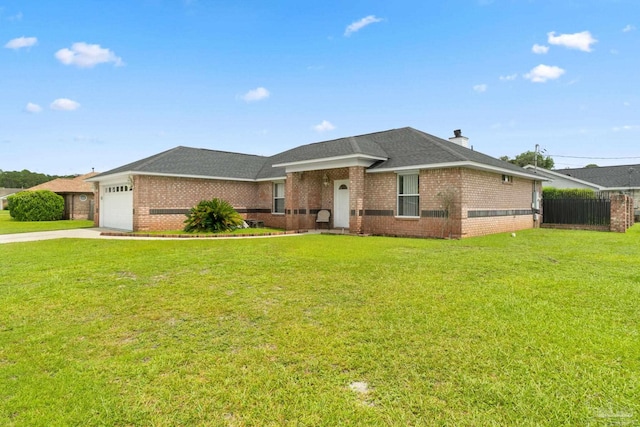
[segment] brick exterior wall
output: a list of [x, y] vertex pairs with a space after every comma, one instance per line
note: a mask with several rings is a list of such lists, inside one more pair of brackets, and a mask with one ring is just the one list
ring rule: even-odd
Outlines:
[[[65, 206], [65, 219], [84, 220], [92, 218], [91, 214], [92, 202], [95, 198], [93, 193], [68, 193], [64, 194]], [[83, 194], [86, 198], [84, 201], [80, 199]]]
[[214, 198], [219, 198], [228, 202], [245, 218], [262, 220], [266, 226], [283, 228], [283, 215], [275, 215], [271, 213], [272, 206], [273, 182], [247, 182], [223, 180], [215, 180], [136, 175], [134, 179], [134, 188], [133, 192], [134, 208], [133, 226], [135, 231], [175, 230], [183, 228], [186, 217], [184, 213], [201, 201]]
[[[421, 214], [419, 218], [402, 218], [396, 216], [397, 206], [397, 177], [396, 173], [366, 174], [363, 229], [363, 233], [385, 235], [448, 238], [468, 237], [503, 232], [509, 232], [534, 227], [533, 214], [531, 213], [532, 181], [521, 179], [514, 177], [512, 183], [503, 183], [501, 174], [473, 170], [462, 168], [423, 170], [419, 171], [420, 210]], [[483, 217], [472, 216], [479, 212]]]
[[[506, 183], [502, 181], [502, 174], [493, 173], [468, 169], [462, 169], [462, 204], [461, 208], [462, 228], [462, 237], [467, 237], [506, 232], [511, 232], [534, 227], [533, 214], [526, 214], [522, 213], [531, 210], [533, 187], [534, 182], [513, 176], [512, 182]], [[491, 215], [484, 217], [472, 217], [471, 212]], [[518, 212], [510, 215], [510, 211]]]

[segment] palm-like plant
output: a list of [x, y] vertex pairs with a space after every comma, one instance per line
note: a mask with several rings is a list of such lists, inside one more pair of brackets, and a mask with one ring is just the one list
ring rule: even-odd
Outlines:
[[199, 202], [197, 206], [193, 207], [187, 215], [187, 219], [184, 221], [185, 225], [184, 230], [188, 232], [220, 232], [229, 231], [242, 225], [243, 219], [233, 207], [227, 202], [217, 198], [210, 200], [204, 200]]

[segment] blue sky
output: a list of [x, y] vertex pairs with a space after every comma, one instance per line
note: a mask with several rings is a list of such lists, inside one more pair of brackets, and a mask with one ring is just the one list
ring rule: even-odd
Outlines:
[[476, 150], [497, 157], [533, 150], [536, 144], [553, 156], [557, 167], [580, 167], [590, 163], [605, 165], [640, 163], [640, 3], [636, 0], [558, 0], [338, 1], [90, 0], [22, 1], [0, 0], [0, 170], [30, 170], [52, 175], [105, 171], [180, 145], [265, 155], [271, 155], [302, 144], [408, 126], [448, 139], [459, 128]]

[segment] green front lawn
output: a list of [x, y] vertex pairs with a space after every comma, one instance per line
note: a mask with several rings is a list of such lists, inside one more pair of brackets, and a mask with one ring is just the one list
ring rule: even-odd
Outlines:
[[82, 228], [89, 228], [94, 226], [93, 221], [83, 220], [71, 220], [49, 221], [17, 221], [10, 217], [10, 214], [8, 210], [0, 210], [0, 234], [7, 234], [31, 232], [48, 231]]
[[0, 245], [2, 276], [0, 288], [0, 425], [19, 426], [45, 425], [266, 426], [297, 425], [470, 425], [638, 425], [640, 421], [640, 230], [638, 224], [625, 234], [580, 231], [534, 230], [457, 241], [318, 235], [262, 239], [166, 241], [65, 240]]

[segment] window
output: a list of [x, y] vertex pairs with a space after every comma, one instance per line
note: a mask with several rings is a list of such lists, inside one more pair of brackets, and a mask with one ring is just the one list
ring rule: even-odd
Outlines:
[[502, 182], [505, 183], [512, 183], [513, 181], [513, 176], [503, 174], [502, 177]]
[[399, 216], [412, 217], [419, 217], [419, 177], [418, 172], [414, 174], [398, 175], [397, 185], [398, 193], [398, 200], [397, 215]]
[[272, 212], [275, 213], [281, 213], [281, 214], [285, 212], [285, 185], [283, 182], [273, 183], [273, 208]]

